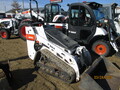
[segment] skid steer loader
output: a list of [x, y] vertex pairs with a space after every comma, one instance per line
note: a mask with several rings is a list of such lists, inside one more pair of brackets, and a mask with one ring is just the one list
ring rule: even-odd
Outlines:
[[[34, 60], [34, 64], [38, 71], [38, 72], [41, 71], [55, 77], [60, 79], [68, 83], [72, 83], [81, 80], [80, 83], [80, 90], [116, 90], [120, 88], [120, 81], [119, 83], [120, 75], [120, 70], [113, 65], [109, 60], [106, 60], [102, 57], [101, 57], [93, 62], [91, 58], [91, 56], [88, 50], [83, 46], [81, 46], [75, 41], [70, 38], [69, 37], [58, 30], [50, 26], [43, 26], [39, 21], [38, 23], [36, 22], [37, 23], [32, 23], [31, 26], [27, 26], [26, 29], [26, 34], [28, 53], [29, 57], [33, 60]], [[39, 23], [39, 27], [38, 25]]]
[[[31, 59], [35, 61], [35, 65], [41, 70], [54, 76], [70, 83], [71, 82], [75, 81], [79, 81], [80, 74], [79, 70], [82, 71], [82, 69], [91, 65], [92, 61], [89, 51], [83, 46], [81, 46], [76, 42], [61, 32], [51, 27], [43, 28], [43, 26], [36, 26], [32, 25], [34, 26], [26, 27], [26, 35], [28, 51], [28, 54]], [[80, 65], [80, 67], [77, 66]]]

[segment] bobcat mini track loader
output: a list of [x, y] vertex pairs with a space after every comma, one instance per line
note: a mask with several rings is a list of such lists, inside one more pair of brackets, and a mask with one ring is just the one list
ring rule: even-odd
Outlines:
[[80, 46], [78, 43], [71, 39], [67, 36], [61, 32], [56, 29], [50, 27], [48, 28], [43, 28], [43, 26], [39, 26], [35, 27], [36, 26], [32, 26], [30, 27], [26, 27], [27, 43], [28, 50], [28, 54], [31, 59], [35, 61], [35, 63], [40, 69], [41, 70], [52, 75], [57, 77], [63, 80], [68, 82], [79, 81], [80, 73], [79, 71], [83, 71], [81, 69], [85, 67], [88, 67], [92, 63], [90, 54], [88, 50], [83, 46]]

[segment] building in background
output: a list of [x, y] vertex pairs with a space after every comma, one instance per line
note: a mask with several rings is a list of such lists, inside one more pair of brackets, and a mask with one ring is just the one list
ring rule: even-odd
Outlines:
[[0, 11], [0, 18], [4, 18], [5, 16], [5, 11]]
[[10, 10], [6, 12], [6, 17], [10, 18], [14, 17], [15, 13], [14, 14], [12, 10]]

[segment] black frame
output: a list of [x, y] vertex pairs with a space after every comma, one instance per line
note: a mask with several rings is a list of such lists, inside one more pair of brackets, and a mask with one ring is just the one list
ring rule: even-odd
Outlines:
[[39, 21], [38, 16], [39, 16], [38, 13], [39, 13], [38, 2], [35, 0], [30, 0], [29, 6], [30, 4], [30, 10], [31, 20], [34, 21], [34, 18], [32, 14], [32, 1], [36, 3], [37, 12], [37, 16], [36, 20]]
[[[69, 6], [69, 19], [68, 28], [67, 35], [72, 38], [78, 42], [86, 44], [88, 44], [92, 38], [96, 31], [96, 20], [93, 10], [92, 11], [91, 7], [84, 3], [74, 3], [70, 5]], [[80, 6], [85, 7], [83, 8], [87, 9], [91, 16], [91, 20], [92, 26], [87, 27], [85, 26], [72, 26], [71, 23], [71, 8], [74, 6], [79, 6], [80, 9]], [[84, 29], [84, 31], [87, 30], [89, 30], [90, 27], [90, 32], [92, 33], [88, 36], [86, 37], [88, 38], [84, 39], [80, 38], [80, 33], [84, 35], [83, 31], [81, 30]], [[68, 33], [72, 30], [76, 32], [76, 34], [74, 33]]]
[[[58, 11], [59, 9], [58, 13], [60, 13], [60, 5], [56, 3], [49, 3], [51, 4], [46, 4], [44, 8], [45, 8], [45, 22], [49, 23], [52, 22], [52, 21], [54, 17], [53, 12], [52, 14], [53, 9], [52, 11], [52, 6], [58, 6]], [[47, 17], [46, 13], [47, 15], [48, 13], [46, 11], [47, 6], [51, 6], [49, 7], [51, 8], [49, 17]], [[47, 20], [47, 18], [51, 19], [49, 20]]]

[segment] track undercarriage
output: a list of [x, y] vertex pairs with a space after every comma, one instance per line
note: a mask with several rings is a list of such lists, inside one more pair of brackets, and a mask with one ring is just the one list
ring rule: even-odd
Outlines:
[[41, 71], [46, 73], [50, 75], [58, 78], [66, 82], [70, 83], [75, 81], [75, 77], [76, 77], [75, 73], [72, 67], [71, 67], [63, 61], [49, 51], [47, 50], [42, 50], [41, 52], [41, 56], [40, 60], [36, 63], [36, 65], [39, 69], [38, 68], [38, 72]]

